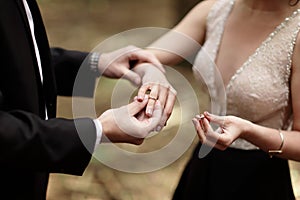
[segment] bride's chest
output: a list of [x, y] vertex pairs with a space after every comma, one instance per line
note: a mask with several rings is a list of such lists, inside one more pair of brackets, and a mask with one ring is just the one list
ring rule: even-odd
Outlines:
[[[260, 27], [234, 26], [230, 26], [226, 26], [222, 35], [218, 46], [218, 50], [215, 56], [215, 62], [217, 66], [224, 81], [225, 85], [229, 84], [231, 78], [236, 72], [240, 68], [247, 62], [250, 56], [254, 54], [257, 49], [261, 46], [263, 42], [268, 36], [272, 32], [272, 28], [265, 27], [264, 29], [256, 30]], [[272, 49], [269, 50], [272, 51]]]

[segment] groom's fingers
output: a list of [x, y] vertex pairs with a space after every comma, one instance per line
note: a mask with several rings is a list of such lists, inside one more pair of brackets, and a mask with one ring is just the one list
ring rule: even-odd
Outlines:
[[139, 86], [141, 83], [141, 79], [139, 75], [133, 71], [129, 69], [124, 67], [122, 71], [123, 74], [123, 78], [129, 81], [133, 84], [137, 86]]
[[138, 49], [130, 54], [129, 55], [129, 59], [132, 60], [136, 60], [140, 62], [140, 63], [144, 62], [151, 63], [155, 66], [161, 71], [164, 73], [165, 73], [165, 70], [163, 66], [157, 58], [151, 53], [147, 51], [140, 49]]
[[148, 96], [146, 95], [142, 102], [141, 102], [136, 99], [131, 103], [126, 106], [130, 116], [133, 116], [140, 112], [140, 111], [144, 109], [147, 104], [148, 100]]

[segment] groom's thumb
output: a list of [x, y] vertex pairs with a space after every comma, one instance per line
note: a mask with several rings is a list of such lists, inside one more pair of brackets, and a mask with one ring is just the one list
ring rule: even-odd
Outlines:
[[127, 69], [125, 69], [123, 73], [124, 73], [123, 78], [124, 78], [130, 81], [133, 85], [138, 86], [141, 84], [141, 79], [139, 75], [131, 70]]

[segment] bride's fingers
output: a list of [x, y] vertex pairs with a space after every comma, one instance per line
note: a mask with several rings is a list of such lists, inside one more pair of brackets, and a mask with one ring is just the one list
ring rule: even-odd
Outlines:
[[193, 118], [192, 121], [196, 130], [198, 136], [201, 143], [205, 142], [206, 141], [206, 137], [204, 131], [201, 126], [199, 121], [197, 120], [199, 119]]
[[195, 117], [199, 122], [201, 126], [201, 127], [205, 132], [206, 130], [204, 128], [204, 126], [202, 120], [202, 119], [206, 117], [202, 114], [200, 115], [196, 115]]
[[210, 144], [211, 145], [215, 145], [215, 147], [221, 150], [225, 150], [229, 145], [230, 138], [228, 138], [228, 135], [221, 132], [223, 131], [221, 128], [216, 130], [216, 131], [213, 130], [208, 121], [205, 117], [202, 121], [203, 121], [203, 125], [207, 131], [206, 132], [205, 131], [207, 140]]
[[169, 91], [168, 87], [165, 86], [160, 84], [159, 87], [159, 95], [157, 95], [157, 96], [161, 103], [163, 108], [164, 108], [166, 103]]
[[230, 133], [221, 133], [223, 134], [219, 134], [218, 139], [218, 143], [227, 148], [228, 147], [231, 145], [234, 140], [233, 139], [233, 138]]
[[147, 91], [151, 89], [151, 85], [147, 84], [142, 85], [139, 89], [138, 94], [137, 96], [138, 100], [138, 101], [142, 102], [144, 99], [145, 95], [147, 95]]
[[203, 124], [203, 129], [204, 127], [205, 132], [209, 133], [214, 132], [214, 131], [211, 126], [208, 120], [209, 119], [203, 118], [201, 120]]
[[[151, 85], [151, 90], [149, 95], [149, 99], [146, 109], [146, 115], [150, 117], [152, 116], [154, 110], [155, 104], [158, 99], [159, 90], [159, 86], [156, 84], [152, 86]], [[164, 106], [163, 104], [162, 106]]]
[[[214, 133], [214, 132], [209, 123], [207, 119], [201, 115], [202, 116], [197, 115], [193, 120], [193, 122], [197, 131], [199, 138], [202, 143], [206, 143], [205, 142], [210, 135]], [[216, 143], [217, 140], [216, 139], [214, 143]]]
[[160, 127], [158, 128], [163, 128], [165, 125], [166, 127], [167, 121], [170, 117], [172, 113], [174, 106], [174, 105], [176, 101], [176, 95], [172, 92], [169, 91], [169, 92], [165, 105], [163, 112], [162, 118], [160, 123]]
[[218, 149], [223, 151], [224, 150], [229, 146], [224, 145], [223, 142], [224, 141], [219, 141], [219, 133], [212, 131], [209, 133], [206, 132], [201, 126], [200, 122], [204, 120], [202, 118], [200, 121], [196, 118], [193, 118], [193, 122], [196, 130], [197, 130], [197, 134], [201, 143]]
[[225, 121], [226, 117], [224, 116], [219, 116], [212, 114], [208, 112], [204, 112], [205, 117], [211, 122], [217, 124], [222, 127], [224, 127], [225, 123]]

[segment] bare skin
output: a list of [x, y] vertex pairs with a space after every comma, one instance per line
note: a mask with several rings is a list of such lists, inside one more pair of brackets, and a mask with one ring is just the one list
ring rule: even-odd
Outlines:
[[[236, 71], [268, 36], [274, 29], [278, 25], [287, 17], [291, 15], [300, 5], [290, 6], [288, 0], [236, 0], [235, 4], [226, 23], [221, 44], [216, 60], [217, 65], [224, 81], [224, 85], [228, 84], [229, 80]], [[209, 144], [223, 150], [227, 148], [232, 142], [238, 138], [243, 138], [254, 144], [264, 151], [271, 149], [278, 149], [281, 143], [281, 139], [277, 130], [261, 126], [240, 118], [233, 116], [220, 117], [206, 113], [201, 119], [196, 117], [193, 120], [197, 132], [200, 139], [203, 143]], [[291, 89], [293, 116], [293, 126], [291, 131], [282, 131], [284, 138], [283, 152], [279, 157], [300, 161], [300, 95], [299, 91], [300, 85], [300, 36], [298, 35], [292, 59]], [[205, 42], [206, 22], [206, 18], [211, 6], [216, 2], [213, 0], [207, 0], [200, 3], [192, 9], [189, 13], [173, 30], [182, 34], [186, 35], [201, 45]], [[181, 57], [172, 53], [153, 49], [150, 49], [164, 65], [172, 65], [181, 61]], [[184, 54], [195, 51], [194, 47], [186, 42], [182, 42], [178, 41], [176, 46], [165, 46], [166, 49], [174, 49], [174, 53], [180, 51]], [[172, 41], [172, 35], [167, 34], [150, 46], [155, 47], [160, 47], [169, 43], [165, 41]], [[209, 122], [213, 122], [223, 126], [223, 133], [221, 134], [213, 131]], [[218, 140], [216, 144], [209, 140], [213, 141]]]

